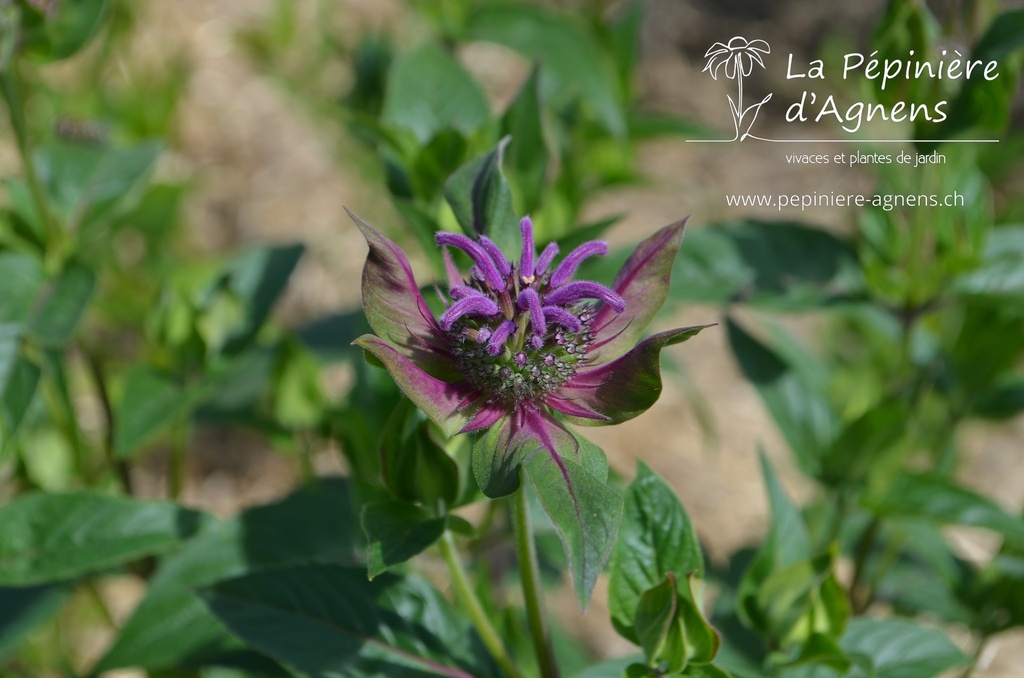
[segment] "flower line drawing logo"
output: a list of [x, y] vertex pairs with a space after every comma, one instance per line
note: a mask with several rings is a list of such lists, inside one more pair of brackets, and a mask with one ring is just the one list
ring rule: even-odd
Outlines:
[[749, 137], [758, 138], [750, 133], [761, 107], [772, 98], [771, 92], [759, 102], [744, 107], [743, 94], [743, 78], [751, 75], [755, 63], [761, 67], [766, 68], [761, 54], [770, 54], [770, 47], [766, 41], [760, 39], [748, 40], [741, 36], [734, 36], [728, 43], [716, 42], [707, 50], [705, 57], [707, 61], [702, 72], [710, 72], [713, 78], [717, 80], [719, 72], [723, 72], [727, 79], [736, 80], [738, 89], [736, 100], [727, 95], [733, 120], [735, 132], [734, 137], [725, 141], [741, 141]]

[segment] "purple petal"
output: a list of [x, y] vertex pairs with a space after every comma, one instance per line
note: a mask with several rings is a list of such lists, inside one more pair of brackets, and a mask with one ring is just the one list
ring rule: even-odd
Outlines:
[[585, 281], [576, 281], [558, 288], [546, 295], [545, 300], [548, 304], [564, 306], [588, 299], [602, 301], [620, 314], [626, 308], [626, 303], [621, 296], [610, 289], [598, 283]]
[[450, 288], [449, 295], [453, 300], [458, 300], [473, 296], [478, 296], [482, 297], [486, 296], [479, 290], [470, 286], [464, 285], [455, 285]]
[[556, 392], [556, 396], [569, 401], [582, 410], [604, 415], [606, 419], [602, 422], [595, 422], [591, 416], [582, 417], [566, 412], [572, 422], [592, 425], [600, 423], [616, 424], [632, 418], [645, 411], [655, 403], [660, 395], [662, 387], [660, 372], [660, 352], [666, 346], [684, 342], [710, 325], [705, 325], [671, 330], [653, 335], [616, 360], [599, 366], [579, 371]]
[[520, 293], [517, 301], [517, 305], [520, 310], [528, 310], [534, 335], [541, 336], [545, 335], [547, 330], [545, 318], [540, 299], [536, 291], [531, 288], [527, 288]]
[[667, 297], [672, 269], [683, 236], [686, 218], [658, 231], [640, 243], [616, 276], [611, 288], [626, 301], [626, 311], [620, 314], [612, 313], [613, 309], [606, 307], [597, 309], [592, 327], [598, 342], [591, 347], [590, 354], [599, 362], [606, 362], [616, 358], [632, 348], [641, 337]]
[[550, 242], [545, 248], [538, 259], [535, 270], [535, 275], [538, 276], [542, 275], [547, 269], [559, 252], [559, 248], [556, 242]]
[[582, 329], [582, 323], [578, 318], [561, 307], [555, 306], [544, 306], [542, 309], [545, 319], [558, 324], [571, 332], [576, 333]]
[[481, 278], [489, 284], [493, 289], [498, 290], [504, 289], [505, 283], [490, 255], [481, 245], [464, 235], [446, 232], [438, 232], [435, 236], [435, 242], [439, 245], [448, 245], [463, 250], [474, 262], [480, 273]]
[[369, 250], [362, 274], [362, 300], [365, 316], [375, 333], [389, 342], [405, 356], [413, 360], [429, 373], [440, 378], [454, 376], [446, 346], [440, 341], [440, 330], [416, 283], [408, 260], [403, 251], [393, 242], [379, 233], [360, 218], [346, 209], [346, 211], [366, 240]]
[[450, 383], [433, 378], [388, 342], [374, 335], [364, 335], [353, 342], [378, 359], [388, 371], [399, 387], [416, 405], [450, 437], [458, 433], [470, 420], [471, 405], [480, 398], [480, 393], [465, 381]]
[[504, 256], [500, 249], [495, 243], [485, 236], [480, 236], [480, 244], [492, 259], [503, 278], [509, 276], [512, 270], [508, 261]]
[[492, 355], [499, 355], [505, 342], [512, 333], [516, 331], [517, 327], [515, 322], [507, 320], [499, 325], [492, 333], [488, 341], [488, 352]]
[[532, 283], [532, 277], [534, 274], [534, 266], [535, 248], [532, 222], [529, 216], [525, 216], [520, 223], [520, 228], [523, 242], [522, 247], [519, 271], [521, 276], [524, 280], [529, 279]]
[[551, 275], [550, 285], [555, 288], [560, 287], [571, 279], [579, 266], [585, 259], [591, 256], [607, 254], [608, 249], [606, 241], [589, 241], [574, 249], [562, 262]]
[[455, 322], [466, 315], [479, 316], [496, 316], [500, 311], [497, 304], [486, 296], [480, 295], [478, 296], [468, 296], [453, 303], [442, 315], [439, 321], [442, 329], [449, 331]]

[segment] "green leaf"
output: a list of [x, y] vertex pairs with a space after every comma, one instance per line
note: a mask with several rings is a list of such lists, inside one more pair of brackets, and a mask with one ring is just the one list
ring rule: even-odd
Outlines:
[[279, 502], [254, 508], [227, 522], [218, 522], [208, 526], [197, 536], [185, 543], [181, 551], [165, 558], [149, 584], [145, 597], [122, 628], [115, 642], [98, 664], [97, 672], [132, 666], [154, 671], [180, 666], [199, 666], [224, 662], [226, 653], [236, 654], [241, 647], [193, 594], [195, 588], [258, 569], [312, 561], [355, 563], [362, 542], [349, 483], [341, 479], [323, 479], [316, 484], [299, 490]]
[[[392, 496], [402, 502], [419, 503], [432, 506], [440, 499], [450, 506], [458, 500], [460, 482], [458, 466], [435, 437], [441, 437], [440, 431], [433, 427], [424, 414], [407, 399], [402, 399], [385, 426], [380, 445], [381, 473], [385, 485]], [[433, 430], [438, 436], [431, 436]]]
[[171, 503], [137, 500], [79, 492], [64, 494], [36, 493], [21, 496], [0, 507], [0, 523], [5, 527], [0, 534], [0, 585], [32, 585], [79, 576], [150, 555], [162, 553], [177, 547], [186, 538], [194, 534], [200, 525], [203, 515]]
[[760, 342], [730, 317], [727, 328], [730, 345], [744, 375], [755, 387], [773, 419], [793, 451], [802, 469], [816, 477], [820, 470], [820, 457], [831, 445], [836, 435], [837, 417], [828, 402], [822, 385], [786, 361], [783, 356]]
[[502, 158], [509, 140], [507, 136], [490, 152], [466, 164], [450, 177], [445, 186], [445, 197], [463, 230], [470, 236], [475, 238], [484, 235], [494, 241], [509, 259], [514, 259], [518, 256], [521, 237], [518, 226], [519, 222], [513, 210], [510, 188], [502, 172]]
[[609, 588], [609, 606], [613, 624], [618, 632], [635, 643], [638, 639], [634, 629], [634, 618], [641, 593], [655, 587], [670, 572], [678, 580], [684, 579], [691, 572], [703, 577], [704, 567], [702, 554], [695, 530], [687, 513], [671, 488], [643, 462], [638, 462], [636, 476], [625, 494], [623, 517], [611, 562]]
[[540, 67], [535, 64], [528, 78], [521, 87], [517, 95], [502, 117], [502, 133], [511, 137], [507, 155], [507, 167], [516, 189], [513, 193], [518, 199], [517, 205], [521, 213], [528, 214], [539, 207], [544, 188], [549, 159], [543, 124], [540, 93]]
[[387, 125], [409, 130], [422, 145], [433, 137], [444, 130], [453, 129], [468, 137], [490, 120], [491, 114], [484, 94], [473, 79], [443, 48], [432, 42], [428, 42], [416, 48], [398, 54], [390, 69], [383, 106], [382, 121]]
[[202, 589], [200, 593], [211, 610], [246, 643], [312, 677], [345, 676], [360, 678], [389, 675], [410, 677], [447, 676], [463, 678], [492, 674], [491, 668], [480, 658], [479, 640], [436, 590], [419, 578], [398, 578], [389, 573], [368, 582], [363, 569], [328, 565], [308, 564], [250, 574]]
[[499, 3], [489, 3], [482, 6], [469, 17], [466, 30], [472, 39], [494, 42], [512, 48], [532, 60], [539, 61], [542, 67], [542, 93], [546, 101], [550, 95], [559, 94], [580, 97], [593, 109], [606, 129], [618, 138], [625, 135], [626, 127], [613, 65], [587, 26], [576, 18], [534, 5]]
[[66, 585], [43, 585], [34, 587], [0, 588], [0, 664], [16, 649], [21, 640], [36, 627], [57, 613], [71, 594], [71, 587]]
[[36, 299], [33, 311], [27, 325], [27, 332], [40, 341], [51, 346], [61, 346], [69, 341], [84, 314], [92, 296], [96, 282], [96, 276], [92, 270], [75, 262], [70, 262], [56, 279], [49, 282], [43, 287]]
[[579, 673], [574, 674], [571, 678], [608, 678], [614, 676], [622, 676], [631, 664], [643, 661], [643, 655], [629, 655], [631, 656], [613, 658], [591, 666]]
[[985, 392], [972, 404], [971, 411], [972, 415], [987, 419], [1011, 419], [1024, 411], [1024, 377], [1012, 376], [1001, 380], [990, 389]]
[[[38, 366], [19, 356], [16, 356], [5, 376], [0, 368], [0, 429], [9, 437], [15, 433], [28, 409], [36, 392], [41, 371]], [[0, 353], [4, 352], [4, 347], [0, 341]], [[4, 361], [0, 354], [0, 363]]]
[[838, 646], [853, 661], [849, 672], [841, 673], [822, 665], [798, 667], [786, 670], [782, 675], [786, 678], [832, 678], [840, 676], [847, 678], [934, 678], [956, 668], [968, 665], [971, 660], [940, 630], [921, 626], [910, 620], [857, 618], [851, 621]]
[[847, 240], [826, 231], [797, 223], [749, 220], [716, 224], [688, 231], [685, 244], [675, 262], [670, 298], [680, 301], [696, 301], [710, 303], [743, 303], [786, 311], [814, 310], [836, 299], [859, 296], [864, 284], [853, 248]]
[[1024, 520], [1008, 513], [989, 499], [963, 488], [949, 479], [932, 474], [903, 472], [894, 478], [887, 488], [868, 495], [863, 502], [878, 515], [889, 517], [894, 516], [920, 518], [944, 524], [954, 524], [991, 529], [1016, 544], [1024, 544]]
[[973, 270], [961, 276], [954, 281], [954, 289], [963, 296], [1019, 303], [1024, 301], [1024, 266], [1020, 266], [1024, 258], [1024, 226], [1003, 226], [990, 230], [979, 266]]
[[406, 561], [422, 552], [438, 540], [444, 533], [446, 522], [444, 517], [436, 518], [423, 508], [410, 504], [389, 501], [369, 503], [363, 507], [361, 521], [368, 540], [368, 576], [372, 579], [396, 565]]
[[430, 204], [441, 194], [445, 182], [459, 167], [465, 159], [468, 144], [466, 138], [455, 129], [444, 129], [433, 136], [420, 150], [411, 164], [411, 175], [415, 196], [424, 202]]
[[0, 324], [22, 324], [29, 319], [34, 301], [45, 279], [42, 263], [35, 257], [11, 251], [0, 251], [0, 277], [3, 281], [4, 293], [0, 297]]
[[987, 29], [973, 49], [971, 58], [986, 61], [1002, 61], [1011, 53], [1024, 45], [1024, 9], [1002, 12], [992, 19]]
[[674, 577], [670, 572], [663, 581], [640, 594], [635, 611], [634, 626], [637, 639], [646, 656], [649, 665], [656, 666], [663, 658], [669, 662], [668, 670], [674, 673], [680, 671], [686, 664], [685, 657], [680, 646], [678, 633], [672, 634], [676, 620], [678, 596]]
[[77, 0], [73, 2], [63, 2], [55, 3], [52, 10], [44, 14], [42, 9], [32, 8], [31, 3], [25, 8], [31, 12], [23, 20], [23, 35], [24, 49], [35, 57], [45, 60], [58, 60], [72, 55], [84, 46], [101, 27], [107, 14], [108, 4], [107, 0]]
[[114, 455], [122, 459], [129, 458], [139, 451], [142, 446], [182, 417], [195, 402], [195, 393], [186, 390], [171, 379], [142, 366], [136, 366], [126, 375], [121, 394], [114, 406]]
[[600, 478], [570, 459], [539, 450], [523, 461], [522, 466], [545, 510], [555, 526], [567, 555], [578, 601], [582, 609], [586, 608], [599, 575], [611, 553], [623, 507], [621, 497]]
[[114, 212], [136, 198], [145, 185], [161, 151], [161, 145], [155, 142], [146, 142], [129, 147], [91, 146], [61, 142], [42, 147], [37, 156], [37, 165], [53, 208], [62, 223], [70, 230], [83, 229]]
[[216, 288], [226, 292], [241, 305], [243, 316], [241, 322], [231, 328], [223, 347], [225, 353], [234, 354], [247, 347], [267, 320], [274, 306], [284, 291], [292, 274], [304, 252], [302, 243], [272, 247], [266, 247], [254, 249], [235, 257], [225, 268], [215, 287], [210, 290], [211, 295]]

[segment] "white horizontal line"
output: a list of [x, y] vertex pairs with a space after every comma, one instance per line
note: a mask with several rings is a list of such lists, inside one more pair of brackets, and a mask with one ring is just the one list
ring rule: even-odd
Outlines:
[[[775, 143], [902, 143], [906, 144], [919, 143], [998, 143], [1000, 139], [877, 139], [769, 139], [757, 137], [748, 137], [754, 140]], [[737, 142], [735, 140], [684, 139], [689, 143], [728, 143]]]

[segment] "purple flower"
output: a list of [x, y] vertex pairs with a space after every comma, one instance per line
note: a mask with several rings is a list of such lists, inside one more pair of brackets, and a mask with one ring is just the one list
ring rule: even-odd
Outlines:
[[[537, 257], [534, 245], [532, 224], [527, 216], [520, 224], [523, 246], [518, 262], [507, 261], [493, 242], [440, 231], [435, 238], [440, 246], [460, 249], [473, 262], [469, 275], [461, 275], [445, 251], [449, 290], [447, 308], [436, 318], [422, 297], [403, 250], [350, 212], [370, 247], [361, 282], [365, 314], [376, 335], [364, 335], [354, 342], [383, 364], [406, 395], [448, 435], [491, 429], [483, 440], [494, 442], [487, 459], [493, 467], [512, 471], [525, 455], [542, 448], [557, 460], [566, 457], [585, 463], [583, 456], [594, 448], [566, 430], [563, 420], [586, 425], [616, 424], [647, 410], [661, 394], [660, 351], [665, 346], [685, 341], [706, 326], [669, 330], [635, 343], [666, 299], [671, 269], [683, 235], [684, 221], [665, 227], [639, 245], [609, 287], [596, 282], [571, 280], [583, 259], [608, 252], [605, 242], [585, 242], [553, 266], [558, 247], [550, 245]], [[500, 490], [484, 487], [494, 497]]]

